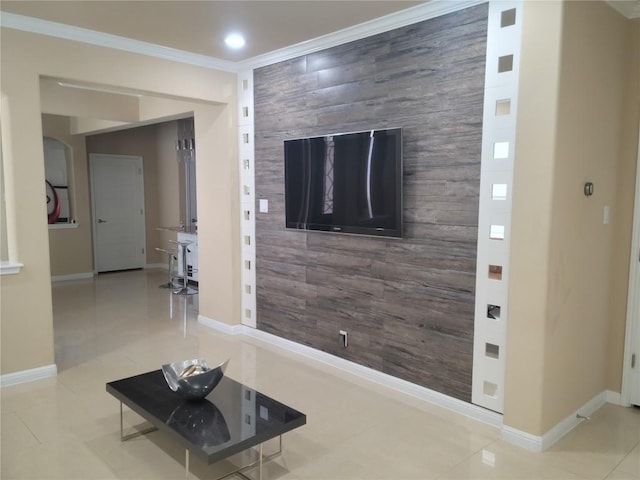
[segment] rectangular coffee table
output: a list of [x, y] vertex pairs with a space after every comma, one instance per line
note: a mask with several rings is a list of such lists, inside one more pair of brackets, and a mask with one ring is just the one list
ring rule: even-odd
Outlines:
[[[282, 434], [306, 424], [306, 415], [227, 377], [223, 378], [210, 394], [202, 401], [187, 401], [168, 387], [161, 370], [151, 372], [107, 383], [105, 390], [120, 401], [120, 425], [122, 441], [159, 429], [171, 435], [185, 447], [185, 473], [189, 477], [189, 456], [190, 452], [211, 464], [258, 445], [259, 459], [219, 478], [223, 478], [236, 474], [248, 479], [243, 473], [257, 466], [261, 480], [263, 462], [282, 454]], [[125, 436], [123, 431], [122, 410], [123, 403], [153, 425], [152, 428]], [[263, 455], [262, 444], [279, 436], [279, 451], [267, 456]]]

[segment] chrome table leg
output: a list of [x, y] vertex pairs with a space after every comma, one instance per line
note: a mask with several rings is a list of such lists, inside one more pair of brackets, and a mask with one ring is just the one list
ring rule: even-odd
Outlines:
[[123, 428], [123, 411], [122, 402], [120, 402], [120, 438], [122, 442], [150, 433], [157, 430], [157, 427], [152, 427], [126, 435], [124, 435]]

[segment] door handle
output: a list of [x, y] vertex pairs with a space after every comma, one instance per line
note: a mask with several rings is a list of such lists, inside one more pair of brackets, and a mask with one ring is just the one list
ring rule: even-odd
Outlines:
[[102, 219], [98, 219], [97, 222], [98, 223], [106, 223], [107, 221]]

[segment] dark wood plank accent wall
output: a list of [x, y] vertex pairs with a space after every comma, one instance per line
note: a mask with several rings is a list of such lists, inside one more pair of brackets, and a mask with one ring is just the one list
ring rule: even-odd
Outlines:
[[[475, 274], [486, 37], [487, 3], [430, 20], [255, 70], [254, 74], [256, 199], [269, 200], [269, 213], [256, 213], [257, 328], [313, 347], [466, 401], [471, 399]], [[404, 127], [404, 239], [390, 239], [284, 230], [284, 139], [389, 127]], [[338, 334], [340, 329], [348, 331], [349, 345], [344, 349]]]

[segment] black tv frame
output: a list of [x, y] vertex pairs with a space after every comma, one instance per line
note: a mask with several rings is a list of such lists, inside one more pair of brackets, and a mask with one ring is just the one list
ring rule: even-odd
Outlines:
[[[361, 235], [388, 238], [402, 238], [403, 234], [403, 132], [401, 126], [392, 128], [384, 128], [318, 135], [303, 137], [289, 138], [284, 140], [285, 157], [284, 161], [285, 179], [285, 229], [290, 230], [309, 232], [318, 232]], [[396, 149], [398, 158], [395, 163], [395, 212], [396, 224], [395, 228], [384, 228], [349, 225], [340, 225], [316, 223], [308, 223], [292, 220], [287, 217], [288, 213], [289, 197], [287, 191], [287, 169], [286, 162], [287, 142], [318, 138], [337, 137], [347, 135], [377, 132], [398, 131], [399, 141]]]

